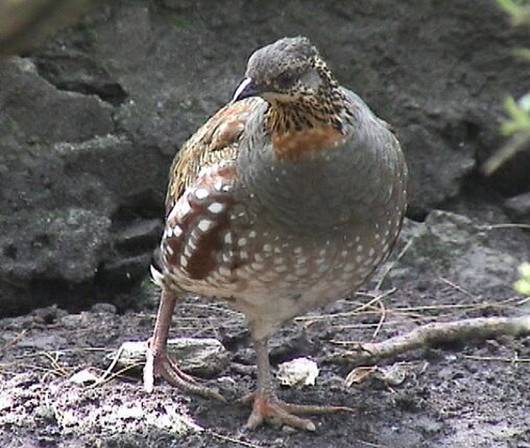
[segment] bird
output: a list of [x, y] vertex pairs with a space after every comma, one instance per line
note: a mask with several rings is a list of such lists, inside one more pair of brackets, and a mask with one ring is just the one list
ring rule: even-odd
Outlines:
[[282, 38], [255, 51], [249, 58], [245, 74], [231, 101], [214, 114], [180, 149], [171, 165], [166, 199], [165, 230], [151, 268], [152, 279], [161, 287], [161, 297], [153, 334], [148, 343], [143, 383], [148, 391], [153, 390], [154, 378], [160, 377], [184, 391], [210, 398], [223, 399], [218, 390], [203, 385], [180, 369], [177, 362], [168, 356], [166, 346], [173, 311], [178, 300], [188, 293], [224, 301], [245, 316], [256, 354], [257, 384], [255, 392], [246, 397], [253, 407], [245, 428], [254, 429], [264, 423], [277, 423], [314, 432], [316, 424], [302, 415], [341, 411], [342, 407], [291, 404], [281, 400], [276, 393], [269, 360], [268, 340], [281, 326], [295, 317], [329, 304], [354, 292], [370, 278], [376, 269], [389, 255], [401, 228], [407, 201], [407, 165], [399, 141], [390, 125], [376, 116], [359, 96], [341, 85], [316, 48], [306, 36]]

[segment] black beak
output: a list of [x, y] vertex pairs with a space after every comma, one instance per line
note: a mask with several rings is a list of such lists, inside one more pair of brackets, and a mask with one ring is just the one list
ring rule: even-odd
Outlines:
[[234, 93], [232, 100], [232, 104], [233, 103], [242, 99], [259, 95], [259, 91], [252, 79], [247, 77], [240, 84]]

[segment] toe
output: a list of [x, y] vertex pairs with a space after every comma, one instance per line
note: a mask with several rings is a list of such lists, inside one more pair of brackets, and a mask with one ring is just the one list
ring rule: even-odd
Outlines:
[[311, 420], [302, 418], [295, 415], [288, 410], [288, 405], [282, 402], [273, 396], [271, 397], [256, 393], [254, 395], [254, 402], [252, 412], [245, 427], [246, 429], [253, 430], [265, 422], [286, 425], [298, 429], [310, 431], [316, 431], [316, 426]]
[[176, 362], [171, 359], [165, 352], [154, 353], [149, 347], [146, 352], [146, 362], [143, 373], [143, 377], [144, 387], [147, 392], [152, 392], [154, 388], [154, 378], [159, 376], [166, 380], [169, 384], [178, 388], [185, 392], [201, 396], [208, 399], [214, 399], [225, 402], [224, 397], [215, 389], [199, 384], [197, 380], [181, 371]]

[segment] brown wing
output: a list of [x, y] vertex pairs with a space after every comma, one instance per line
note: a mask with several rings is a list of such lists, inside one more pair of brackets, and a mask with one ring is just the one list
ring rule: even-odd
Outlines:
[[214, 115], [185, 143], [177, 154], [170, 169], [169, 182], [166, 200], [166, 216], [169, 214], [174, 205], [181, 196], [186, 188], [191, 186], [202, 168], [213, 165], [222, 161], [234, 161], [238, 154], [240, 138], [244, 130], [246, 122], [251, 113], [263, 100], [256, 98], [251, 98], [226, 105]]

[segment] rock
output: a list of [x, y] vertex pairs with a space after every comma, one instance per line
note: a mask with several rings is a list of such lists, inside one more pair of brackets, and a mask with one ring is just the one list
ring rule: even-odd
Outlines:
[[70, 375], [69, 381], [74, 384], [81, 385], [93, 384], [98, 380], [98, 376], [89, 369], [84, 369], [77, 372], [71, 376]]
[[278, 370], [277, 377], [281, 385], [291, 387], [314, 386], [319, 373], [319, 369], [316, 362], [307, 358], [301, 357], [283, 363], [278, 366]]
[[33, 59], [39, 74], [60, 90], [78, 92], [87, 95], [96, 95], [102, 100], [116, 106], [121, 104], [127, 99], [127, 94], [118, 82], [110, 76], [105, 68], [97, 63], [94, 58], [78, 50], [67, 48], [59, 51], [44, 52], [38, 55]]
[[504, 206], [507, 213], [515, 222], [530, 225], [530, 192], [529, 192], [511, 198], [505, 201]]
[[[186, 372], [203, 377], [211, 377], [215, 376], [219, 373], [228, 365], [229, 359], [229, 353], [218, 340], [211, 338], [175, 338], [168, 340], [167, 345], [168, 354], [178, 361], [179, 367]], [[120, 355], [117, 364], [118, 368], [145, 363], [146, 342], [127, 342], [123, 343], [119, 350]], [[109, 359], [114, 359], [118, 353], [110, 354]]]
[[[88, 139], [96, 135], [105, 135], [112, 131], [113, 127], [111, 116], [111, 108], [95, 96], [88, 96], [70, 92], [61, 91], [40, 77], [32, 60], [14, 57], [8, 60], [3, 60], [0, 66], [0, 84], [2, 88], [0, 92], [0, 105], [2, 138], [0, 142], [2, 146], [7, 141], [16, 139], [19, 143], [31, 145], [51, 143], [64, 141], [73, 142], [80, 142]], [[12, 161], [28, 162], [25, 158], [32, 154], [26, 150]]]
[[104, 303], [98, 303], [93, 306], [92, 306], [90, 311], [96, 314], [116, 314], [117, 311], [116, 306], [110, 303], [106, 303], [102, 302]]
[[[433, 211], [428, 216], [424, 223], [417, 229], [417, 233], [411, 238], [409, 247], [387, 275], [387, 279], [395, 286], [415, 283], [420, 278], [424, 279], [438, 280], [442, 277], [474, 293], [491, 293], [493, 288], [511, 289], [511, 283], [515, 279], [519, 262], [515, 251], [508, 251], [491, 233], [476, 225], [467, 217], [443, 211]], [[518, 249], [521, 254], [526, 253], [528, 249], [524, 246]]]
[[46, 351], [59, 350], [67, 345], [67, 341], [63, 337], [50, 334], [52, 335], [38, 337], [26, 336], [20, 340], [17, 344], [18, 346], [30, 349], [34, 351]]
[[[97, 299], [117, 300], [145, 278], [150, 255], [158, 243], [169, 164], [179, 145], [219, 107], [227, 101], [244, 72], [246, 60], [254, 49], [283, 35], [309, 34], [341, 81], [359, 93], [378, 114], [393, 125], [403, 145], [411, 170], [409, 217], [421, 220], [434, 208], [462, 195], [462, 182], [477, 183], [474, 169], [502, 144], [498, 129], [503, 116], [500, 98], [518, 93], [527, 80], [525, 62], [510, 58], [512, 48], [524, 46], [528, 40], [528, 31], [508, 27], [506, 18], [491, 0], [456, 0], [447, 5], [405, 0], [396, 3], [387, 0], [329, 3], [270, 2], [259, 8], [242, 8], [239, 0], [212, 5], [201, 2], [169, 0], [108, 3], [84, 18], [79, 25], [65, 29], [27, 56], [1, 60], [0, 66], [0, 315], [19, 313], [55, 302], [74, 309], [93, 304]], [[527, 191], [530, 160], [524, 158], [486, 181], [490, 187], [515, 195]], [[74, 212], [84, 219], [75, 226], [66, 225], [66, 217]], [[79, 234], [90, 245], [80, 254]], [[53, 233], [44, 220], [55, 215]], [[491, 202], [491, 196], [484, 191], [482, 199]]]

